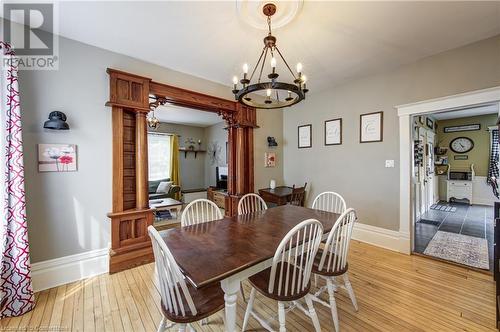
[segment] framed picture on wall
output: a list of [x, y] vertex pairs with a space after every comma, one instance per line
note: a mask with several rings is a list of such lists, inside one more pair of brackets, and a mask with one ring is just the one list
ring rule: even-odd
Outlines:
[[428, 128], [433, 129], [434, 129], [434, 121], [432, 119], [428, 118], [426, 118], [426, 124]]
[[266, 152], [265, 155], [265, 167], [275, 167], [276, 165], [276, 153], [274, 152]]
[[474, 131], [482, 129], [480, 124], [470, 124], [468, 125], [452, 126], [444, 127], [444, 132], [447, 133], [457, 132], [468, 131]]
[[304, 125], [298, 126], [298, 148], [311, 148], [312, 146], [312, 125], [310, 124], [306, 124], [308, 125]]
[[338, 119], [334, 119], [325, 121], [325, 126], [324, 130], [325, 138], [325, 145], [341, 145], [342, 143], [342, 120], [343, 119], [339, 118]]
[[379, 111], [379, 112], [368, 113], [360, 115], [360, 143], [379, 142], [383, 141], [383, 112]]
[[38, 144], [38, 172], [66, 172], [77, 171], [77, 154], [76, 145], [72, 144]]

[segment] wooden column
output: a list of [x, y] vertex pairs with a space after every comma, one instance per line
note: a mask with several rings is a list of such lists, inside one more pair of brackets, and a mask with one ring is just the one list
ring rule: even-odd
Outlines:
[[111, 221], [110, 273], [117, 272], [153, 260], [151, 243], [146, 228], [153, 223], [153, 214], [148, 205], [147, 179], [148, 175], [147, 152], [147, 130], [146, 115], [149, 110], [149, 87], [150, 79], [114, 70], [108, 69], [110, 77], [110, 99], [106, 106], [112, 106], [113, 156], [113, 202], [112, 213], [108, 214]]
[[232, 216], [237, 214], [237, 205], [239, 200], [244, 194], [254, 192], [254, 168], [253, 129], [257, 128], [256, 121], [256, 110], [236, 103], [236, 112], [228, 122], [229, 128], [228, 138], [230, 143], [230, 151], [232, 155], [230, 159], [229, 168], [229, 173], [228, 196], [226, 200], [226, 215]]
[[236, 165], [236, 133], [237, 131], [235, 127], [229, 125], [228, 130], [228, 147], [229, 151], [228, 170], [228, 187], [227, 189], [229, 194], [236, 194], [236, 169], [235, 171]]
[[136, 112], [136, 177], [136, 208], [141, 209], [149, 208], [148, 189], [148, 156], [147, 133], [147, 129], [146, 112]]
[[246, 162], [246, 158], [245, 153], [240, 153], [246, 150], [245, 128], [240, 127], [236, 129], [236, 166], [235, 170], [236, 178], [236, 195], [243, 195], [246, 193], [247, 189], [245, 178], [245, 169], [247, 165]]
[[123, 204], [123, 195], [116, 195], [114, 191], [123, 193], [124, 178], [123, 174], [124, 170], [122, 166], [123, 162], [123, 146], [124, 148], [123, 139], [124, 130], [123, 121], [123, 109], [120, 107], [112, 107], [112, 135], [113, 139], [112, 143], [113, 159], [112, 163], [113, 171], [112, 177], [113, 199], [112, 213], [124, 211]]

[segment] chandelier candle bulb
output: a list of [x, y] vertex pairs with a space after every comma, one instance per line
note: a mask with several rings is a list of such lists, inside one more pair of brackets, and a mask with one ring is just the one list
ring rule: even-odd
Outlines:
[[302, 89], [305, 94], [306, 92], [307, 94], [308, 90], [306, 87], [306, 83], [307, 79], [306, 75], [303, 75], [302, 78], [302, 82], [303, 86]]
[[233, 76], [233, 91], [232, 89], [233, 94], [235, 94], [239, 91], [238, 90], [237, 86], [238, 80], [237, 76]]
[[248, 72], [249, 68], [249, 67], [247, 63], [244, 63], [243, 68], [243, 78], [240, 82], [243, 84], [243, 88], [244, 87], [251, 82], [250, 81], [247, 77]]
[[302, 65], [301, 63], [297, 63], [296, 67], [297, 73], [298, 73], [300, 78], [302, 71], [303, 67], [302, 69]]
[[273, 56], [271, 59], [271, 61], [272, 73], [268, 75], [268, 78], [272, 80], [274, 83], [275, 79], [280, 75], [276, 73], [276, 58]]

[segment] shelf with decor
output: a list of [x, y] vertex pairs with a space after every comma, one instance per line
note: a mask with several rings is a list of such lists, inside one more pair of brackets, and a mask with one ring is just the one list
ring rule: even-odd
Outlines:
[[448, 171], [449, 165], [447, 164], [435, 164], [435, 173], [438, 175], [446, 175]]
[[189, 152], [193, 152], [196, 159], [198, 153], [205, 153], [206, 151], [207, 150], [192, 149], [181, 147], [180, 146], [179, 151], [180, 151], [184, 152], [185, 156], [186, 159]]
[[435, 147], [434, 150], [435, 155], [442, 156], [442, 155], [446, 155], [448, 149], [446, 147], [442, 147], [438, 146], [439, 147]]

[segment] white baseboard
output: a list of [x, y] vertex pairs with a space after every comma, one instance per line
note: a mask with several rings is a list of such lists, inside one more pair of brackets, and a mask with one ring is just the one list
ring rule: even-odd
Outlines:
[[401, 252], [402, 247], [401, 243], [402, 237], [398, 231], [390, 230], [365, 224], [359, 223], [355, 223], [352, 236], [353, 239], [370, 244], [391, 250]]
[[35, 292], [47, 289], [105, 273], [109, 272], [109, 248], [103, 248], [82, 253], [40, 262], [31, 265], [33, 287]]

